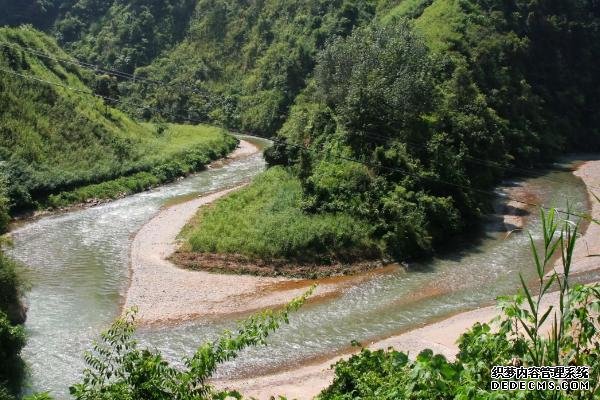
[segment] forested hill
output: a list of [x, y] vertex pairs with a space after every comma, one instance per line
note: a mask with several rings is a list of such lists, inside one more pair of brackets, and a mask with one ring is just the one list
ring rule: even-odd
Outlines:
[[3, 14], [0, 18], [0, 25], [16, 26], [22, 24], [29, 24], [53, 34], [61, 45], [75, 56], [92, 63], [132, 72], [136, 66], [144, 66], [151, 62], [161, 51], [182, 39], [187, 30], [188, 22], [192, 13], [196, 0], [141, 0], [131, 1], [109, 0], [30, 0], [18, 1], [4, 0]]
[[[242, 130], [271, 135], [281, 126], [295, 97], [306, 86], [306, 79], [313, 69], [316, 53], [330, 37], [350, 34], [355, 26], [368, 23], [375, 15], [375, 0], [315, 0], [293, 1], [270, 0], [250, 1], [212, 0], [140, 0], [132, 1], [64, 0], [28, 0], [24, 2], [8, 1], [10, 12], [0, 17], [0, 24], [16, 25], [29, 22], [55, 36], [62, 47], [78, 58], [94, 64], [127, 72], [137, 70], [137, 74], [177, 85], [177, 89], [140, 84], [121, 89], [124, 94], [165, 110], [164, 117], [173, 120], [173, 114], [198, 118]], [[147, 116], [141, 108], [131, 107], [127, 110], [138, 116]]]
[[272, 164], [291, 165], [302, 182], [305, 196], [303, 209], [318, 213], [346, 213], [372, 223], [372, 235], [379, 240], [385, 253], [399, 258], [429, 250], [469, 228], [480, 212], [486, 209], [492, 197], [487, 193], [500, 177], [515, 175], [514, 165], [529, 168], [539, 162], [550, 160], [566, 149], [596, 150], [600, 141], [600, 118], [595, 111], [600, 105], [600, 10], [594, 1], [516, 1], [456, 0], [406, 1], [378, 17], [376, 23], [356, 29], [350, 37], [334, 39], [319, 56], [311, 84], [297, 100], [279, 136], [292, 145], [277, 145], [269, 157]]
[[[177, 87], [121, 83], [121, 94], [164, 110], [163, 118], [175, 120], [190, 116], [237, 129], [264, 135], [274, 135], [288, 117], [290, 107], [313, 75], [317, 54], [333, 37], [346, 37], [356, 26], [395, 25], [401, 17], [409, 20], [419, 34], [426, 38], [430, 49], [441, 56], [435, 62], [448, 64], [436, 71], [437, 77], [465, 70], [476, 91], [484, 95], [486, 103], [503, 119], [510, 119], [517, 130], [549, 131], [558, 148], [564, 136], [574, 138], [570, 143], [581, 143], [581, 137], [589, 138], [589, 128], [597, 122], [593, 106], [598, 68], [590, 60], [597, 51], [598, 7], [595, 1], [515, 0], [501, 2], [489, 0], [262, 0], [258, 1], [204, 0], [28, 0], [21, 2], [5, 0], [7, 12], [0, 16], [0, 25], [29, 23], [52, 34], [69, 53], [91, 63], [159, 80]], [[127, 111], [142, 117], [149, 117], [141, 107], [129, 107]], [[542, 120], [534, 121], [541, 110], [546, 126], [541, 126]], [[568, 113], [568, 121], [561, 116]]]
[[376, 243], [382, 254], [401, 257], [427, 252], [449, 237], [468, 230], [490, 203], [488, 192], [501, 177], [517, 173], [511, 167], [527, 168], [552, 159], [566, 150], [595, 150], [600, 142], [600, 39], [600, 11], [596, 0], [305, 0], [272, 0], [244, 1], [222, 0], [138, 0], [134, 1], [40, 0], [26, 2], [8, 23], [30, 22], [54, 35], [69, 52], [95, 64], [135, 73], [137, 77], [162, 82], [157, 85], [144, 79], [119, 81], [117, 93], [125, 105], [119, 106], [131, 116], [179, 121], [192, 118], [262, 135], [277, 136], [277, 144], [267, 155], [269, 163], [286, 167], [286, 179], [294, 179], [302, 191], [294, 205], [306, 215], [348, 215], [352, 221], [373, 226], [366, 243]]
[[[493, 200], [492, 188], [500, 179], [554, 158], [568, 149], [597, 150], [600, 139], [600, 90], [600, 9], [595, 1], [564, 0], [560, 1], [408, 0], [370, 5], [375, 17], [367, 23], [361, 23], [348, 35], [334, 35], [324, 42], [314, 61], [315, 68], [305, 77], [306, 86], [295, 99], [278, 133], [276, 145], [266, 154], [269, 163], [287, 168], [287, 175], [271, 170], [268, 179], [259, 180], [262, 195], [254, 200], [268, 205], [258, 207], [254, 217], [261, 228], [243, 232], [223, 231], [223, 219], [238, 212], [235, 199], [205, 214], [195, 236], [190, 235], [190, 248], [200, 252], [240, 252], [258, 258], [298, 257], [327, 260], [345, 259], [349, 248], [371, 257], [375, 243], [382, 256], [401, 260], [429, 252], [472, 229]], [[289, 180], [298, 181], [302, 194], [274, 199], [265, 199], [265, 193], [276, 193], [276, 185], [292, 185]], [[347, 218], [328, 230], [315, 222], [315, 216]], [[252, 244], [235, 248], [223, 238], [240, 236]], [[236, 200], [247, 207], [254, 195], [251, 187]], [[259, 110], [271, 108], [257, 99], [247, 106]], [[273, 208], [277, 209], [278, 224], [269, 224]], [[298, 209], [313, 219], [305, 222], [298, 218]], [[292, 51], [280, 53], [288, 60]]]
[[[225, 154], [236, 146], [237, 140], [217, 128], [138, 123], [114, 107], [113, 97], [117, 95], [116, 82], [109, 77], [98, 75], [75, 66], [68, 55], [49, 37], [29, 27], [17, 28], [0, 28], [0, 176], [0, 191], [7, 185], [11, 208], [15, 211], [51, 205], [61, 206], [67, 203], [85, 201], [91, 198], [109, 198], [141, 190], [199, 169], [212, 160]], [[125, 176], [129, 179], [94, 187], [84, 192], [66, 193], [86, 185], [97, 184]], [[0, 210], [5, 205], [6, 201], [0, 200]]]

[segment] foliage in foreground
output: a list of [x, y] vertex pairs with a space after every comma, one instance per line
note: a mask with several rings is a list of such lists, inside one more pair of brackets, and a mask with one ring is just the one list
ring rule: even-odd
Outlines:
[[[577, 236], [577, 227], [567, 220], [558, 234], [558, 225], [553, 211], [545, 216], [542, 212], [544, 240], [543, 248], [539, 249], [531, 242], [538, 279], [533, 293], [522, 280], [523, 294], [501, 299], [499, 304], [503, 314], [491, 324], [476, 324], [459, 339], [459, 351], [456, 361], [451, 362], [441, 355], [434, 355], [431, 350], [422, 351], [413, 362], [406, 354], [392, 349], [375, 351], [363, 349], [361, 353], [335, 365], [335, 381], [318, 397], [322, 400], [363, 399], [527, 399], [535, 400], [550, 399], [594, 399], [600, 394], [600, 336], [598, 329], [600, 325], [600, 285], [571, 285], [570, 278], [571, 259]], [[565, 366], [574, 365], [590, 367], [590, 390], [578, 392], [556, 391], [490, 391], [491, 367], [496, 366]], [[563, 258], [564, 274], [554, 272], [547, 277], [544, 270], [552, 263], [555, 252]], [[549, 290], [558, 285], [558, 307], [544, 305], [545, 300], [554, 296]]]
[[[18, 376], [21, 371], [22, 363], [19, 354], [25, 343], [25, 331], [22, 325], [25, 316], [23, 307], [21, 303], [21, 297], [24, 284], [18, 270], [18, 265], [3, 254], [3, 247], [7, 244], [7, 240], [0, 236], [0, 399], [12, 399], [12, 392], [18, 391], [19, 387], [12, 387], [19, 384]], [[11, 383], [11, 387], [5, 384], [7, 382]]]
[[[186, 228], [185, 236], [192, 251], [214, 253], [233, 253], [254, 258], [269, 259], [282, 257], [299, 261], [316, 261], [326, 263], [337, 261], [354, 261], [369, 254], [378, 254], [378, 249], [368, 236], [369, 228], [368, 224], [348, 216], [333, 213], [315, 216], [304, 213], [301, 207], [302, 192], [299, 180], [283, 168], [276, 167], [270, 169], [254, 181], [252, 185], [216, 202], [213, 206], [200, 209], [196, 221]], [[233, 215], [237, 221], [232, 223]]]
[[135, 312], [131, 311], [123, 318], [116, 321], [109, 330], [103, 333], [91, 352], [86, 353], [85, 360], [89, 368], [85, 370], [82, 382], [74, 385], [70, 389], [71, 394], [78, 400], [165, 400], [222, 399], [228, 397], [241, 398], [240, 393], [218, 390], [207, 382], [219, 364], [237, 357], [238, 353], [246, 347], [265, 344], [266, 338], [283, 323], [287, 323], [289, 314], [297, 310], [313, 292], [314, 286], [303, 295], [295, 299], [280, 311], [267, 311], [251, 317], [240, 324], [236, 334], [226, 331], [215, 342], [206, 342], [196, 350], [193, 356], [183, 359], [182, 368], [166, 361], [160, 352], [147, 349], [139, 349], [133, 337], [135, 329]]

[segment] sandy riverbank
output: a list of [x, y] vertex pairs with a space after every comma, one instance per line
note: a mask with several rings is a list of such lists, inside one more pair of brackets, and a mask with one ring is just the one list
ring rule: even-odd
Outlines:
[[[595, 270], [600, 269], [600, 224], [591, 222], [582, 237], [578, 238], [578, 244], [574, 251], [573, 258], [573, 264], [571, 268], [571, 273], [576, 274], [589, 272]], [[577, 176], [585, 183], [588, 189], [589, 202], [591, 206], [590, 215], [593, 220], [600, 221], [600, 203], [595, 196], [600, 197], [600, 179], [600, 161], [587, 161], [580, 166], [573, 174]], [[563, 271], [561, 263], [557, 263], [556, 267], [556, 271], [560, 273]]]
[[[268, 399], [273, 395], [282, 395], [292, 399], [311, 399], [331, 383], [334, 376], [330, 366], [342, 358], [350, 356], [343, 355], [296, 369], [252, 378], [214, 382], [219, 387], [235, 388], [246, 396], [261, 399]], [[458, 350], [456, 342], [460, 335], [477, 322], [488, 322], [498, 315], [498, 310], [494, 305], [458, 314], [436, 323], [369, 344], [370, 349], [385, 349], [392, 347], [414, 355], [427, 348], [453, 359]], [[591, 223], [579, 241], [573, 260], [572, 274], [587, 272], [600, 268], [600, 257], [590, 257], [590, 255], [600, 254], [600, 225]], [[582, 179], [587, 186], [592, 207], [591, 217], [600, 221], [600, 204], [594, 197], [592, 193], [595, 187], [600, 187], [600, 161], [588, 161], [579, 166], [574, 174]], [[523, 221], [516, 218], [505, 218], [505, 223], [520, 229]], [[547, 296], [545, 307], [558, 302], [558, 296], [554, 293]], [[557, 272], [562, 270], [559, 259], [556, 266]], [[518, 207], [518, 203], [511, 206]]]
[[[226, 315], [246, 314], [257, 310], [282, 306], [308, 289], [315, 282], [310, 280], [298, 280], [240, 275], [227, 275], [181, 269], [173, 265], [168, 259], [177, 249], [177, 236], [186, 223], [195, 215], [198, 209], [244, 186], [243, 185], [232, 188], [173, 205], [162, 210], [141, 228], [132, 240], [130, 262], [130, 283], [124, 303], [124, 310], [133, 306], [138, 306], [138, 319], [141, 323], [150, 324], [179, 321], [202, 317], [208, 318]], [[357, 276], [326, 279], [319, 282], [319, 286], [311, 301], [333, 296], [345, 288], [364, 279], [369, 279], [370, 273]], [[239, 147], [229, 158], [238, 158], [256, 154], [260, 150], [251, 143], [242, 140]]]

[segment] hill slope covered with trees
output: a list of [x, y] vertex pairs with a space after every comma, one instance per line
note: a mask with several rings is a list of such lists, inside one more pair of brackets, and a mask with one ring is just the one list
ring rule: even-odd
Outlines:
[[[266, 154], [269, 163], [289, 169], [304, 191], [300, 199], [289, 206], [310, 215], [344, 215], [357, 222], [356, 228], [368, 224], [370, 240], [346, 241], [337, 237], [344, 246], [363, 248], [367, 257], [373, 256], [372, 243], [377, 243], [380, 258], [404, 259], [428, 253], [477, 226], [478, 217], [490, 208], [491, 190], [501, 177], [519, 174], [512, 168], [527, 168], [551, 160], [565, 150], [598, 148], [600, 123], [594, 109], [598, 108], [600, 70], [595, 60], [600, 54], [600, 13], [593, 2], [511, 1], [502, 3], [480, 0], [405, 1], [382, 7], [371, 22], [354, 29], [350, 36], [330, 38], [315, 59], [315, 67], [276, 137], [275, 146]], [[277, 253], [284, 256], [296, 238], [288, 234], [299, 221], [293, 218], [268, 233], [282, 243]], [[198, 232], [207, 229], [218, 238], [225, 224], [211, 224], [220, 218], [218, 207], [203, 216], [205, 223], [198, 224]], [[207, 233], [191, 235], [190, 246], [199, 251], [220, 247]], [[262, 241], [254, 228], [242, 234], [249, 244]], [[343, 250], [320, 255], [329, 262], [342, 258]], [[251, 245], [238, 247], [239, 254], [254, 256]], [[331, 241], [336, 242], [335, 229], [330, 230]], [[228, 216], [239, 210], [228, 208]]]
[[[0, 40], [3, 45], [0, 50], [0, 103], [2, 111], [0, 115], [0, 156], [2, 172], [8, 179], [8, 192], [13, 212], [44, 206], [60, 206], [93, 198], [113, 197], [138, 191], [202, 168], [206, 163], [227, 153], [236, 145], [237, 141], [220, 129], [204, 126], [195, 127], [160, 124], [138, 123], [114, 108], [111, 98], [101, 98], [93, 95], [115, 96], [111, 79], [76, 67], [52, 39], [27, 27], [14, 29], [4, 28], [0, 30]], [[94, 184], [85, 190], [78, 188]]]

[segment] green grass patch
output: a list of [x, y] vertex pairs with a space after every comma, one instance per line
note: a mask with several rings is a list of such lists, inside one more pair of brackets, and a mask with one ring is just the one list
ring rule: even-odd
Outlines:
[[[147, 155], [142, 163], [147, 166], [148, 170], [106, 181], [81, 187], [49, 196], [46, 205], [52, 207], [61, 207], [93, 200], [99, 200], [112, 199], [143, 191], [161, 184], [203, 169], [209, 162], [225, 156], [237, 146], [238, 140], [219, 128], [202, 125], [194, 126], [169, 124], [164, 126], [160, 137], [149, 140], [145, 143]], [[149, 129], [155, 129], [151, 124], [143, 124]]]
[[285, 259], [301, 262], [331, 263], [335, 262], [354, 261], [370, 257], [374, 258], [379, 255], [378, 246], [369, 238], [370, 228], [368, 224], [345, 214], [325, 214], [311, 215], [304, 212], [301, 207], [302, 192], [300, 181], [282, 167], [273, 167], [258, 177], [250, 186], [216, 202], [213, 206], [202, 209], [192, 223], [184, 229], [182, 236], [186, 239], [189, 249], [194, 252], [235, 254], [261, 260], [278, 259]]
[[388, 11], [384, 13], [381, 17], [382, 22], [387, 23], [392, 21], [396, 18], [407, 18], [412, 19], [420, 16], [423, 12], [434, 0], [403, 0], [395, 6]]
[[458, 0], [436, 0], [428, 7], [423, 12], [420, 17], [415, 20], [415, 27], [424, 37], [429, 47], [435, 52], [441, 53], [448, 50], [453, 43], [458, 43], [462, 41], [465, 27], [465, 15]]

